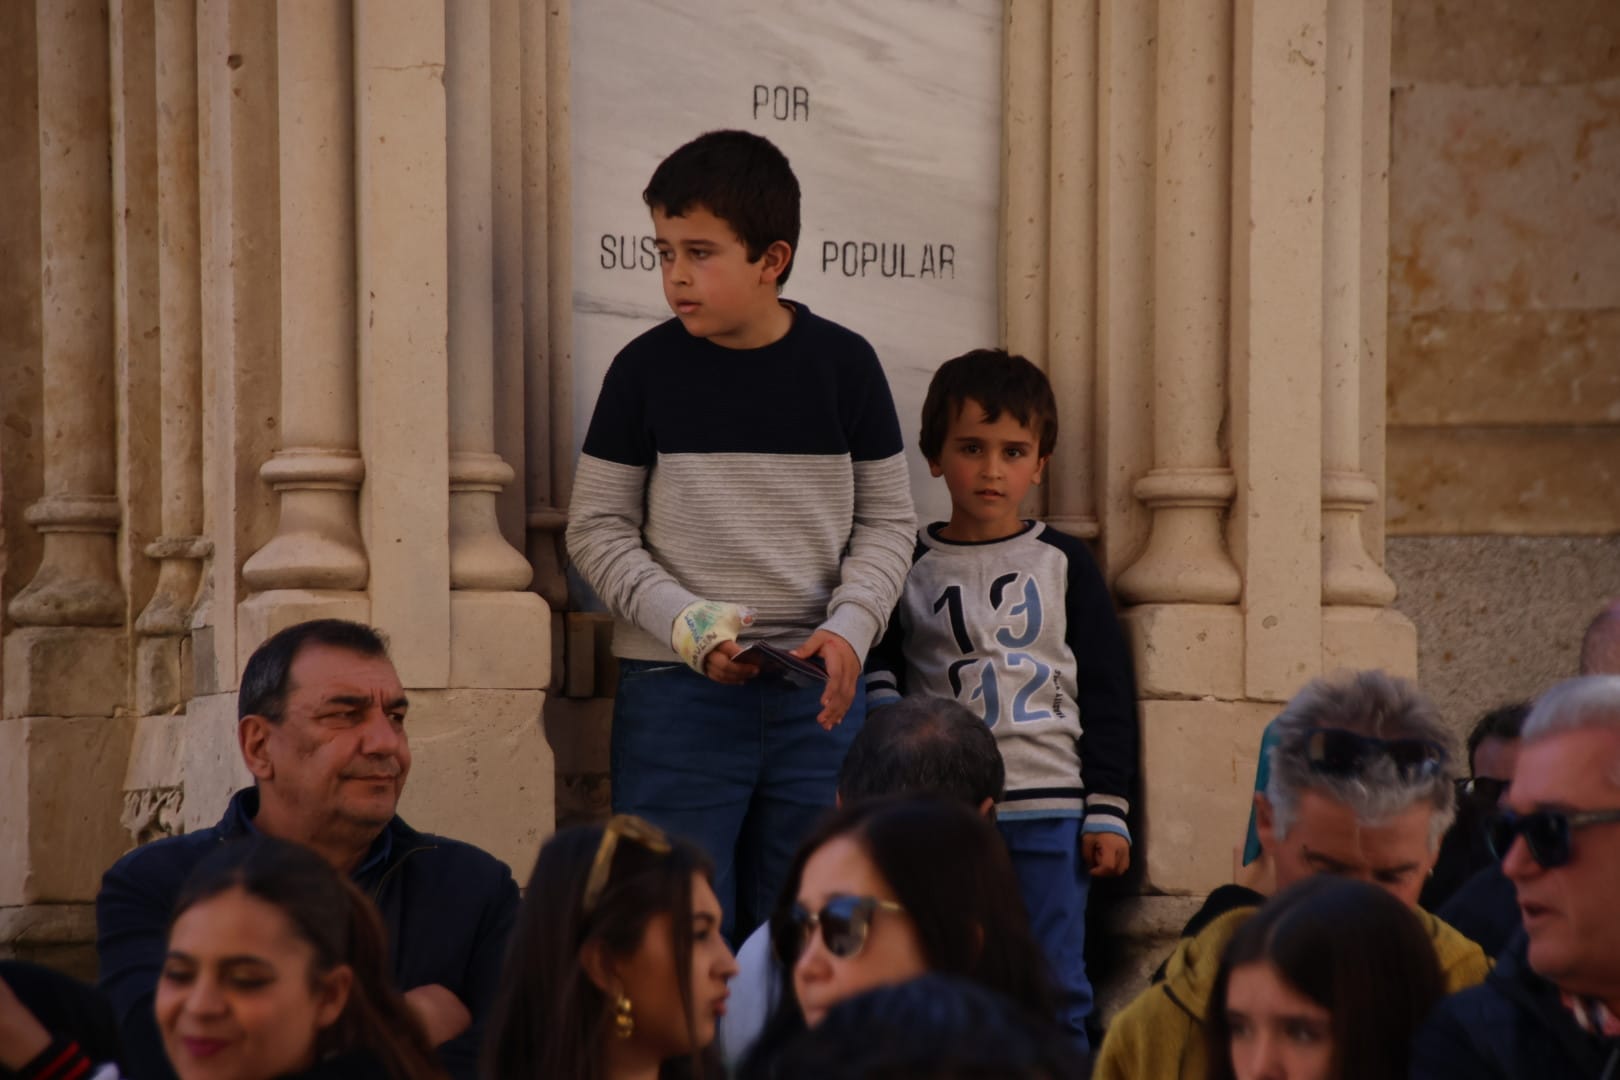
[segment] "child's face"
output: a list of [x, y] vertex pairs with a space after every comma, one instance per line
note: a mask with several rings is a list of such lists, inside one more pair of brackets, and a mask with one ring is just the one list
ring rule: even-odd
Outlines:
[[679, 216], [669, 216], [655, 208], [652, 212], [665, 296], [671, 309], [689, 333], [728, 348], [745, 349], [766, 345], [782, 336], [785, 311], [777, 300], [776, 281], [786, 263], [787, 243], [773, 244], [757, 261], [749, 261], [746, 247], [727, 222], [698, 205]]
[[1029, 488], [1040, 481], [1047, 458], [1038, 456], [1039, 434], [1004, 410], [994, 421], [987, 420], [980, 402], [967, 398], [948, 425], [939, 458], [929, 463], [932, 476], [944, 478], [952, 500], [952, 515], [945, 531], [946, 538], [961, 541], [995, 540], [1013, 535], [1021, 529], [1020, 505]]

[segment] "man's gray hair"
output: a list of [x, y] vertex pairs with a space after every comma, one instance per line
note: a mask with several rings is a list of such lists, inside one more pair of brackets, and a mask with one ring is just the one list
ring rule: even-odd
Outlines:
[[[1265, 794], [1272, 808], [1274, 833], [1280, 841], [1297, 819], [1300, 796], [1310, 789], [1348, 807], [1362, 824], [1382, 824], [1412, 807], [1426, 802], [1433, 807], [1429, 838], [1431, 850], [1436, 849], [1455, 816], [1456, 796], [1450, 771], [1456, 757], [1452, 737], [1430, 702], [1409, 681], [1373, 670], [1313, 680], [1290, 700], [1270, 727], [1277, 741], [1270, 753], [1270, 774]], [[1393, 760], [1381, 755], [1368, 758], [1353, 774], [1337, 775], [1313, 770], [1307, 754], [1311, 734], [1317, 729], [1336, 729], [1384, 740], [1425, 740], [1442, 748], [1441, 767], [1428, 776], [1404, 776]]]
[[[1590, 675], [1565, 680], [1557, 684], [1536, 699], [1523, 728], [1522, 741], [1529, 744], [1553, 735], [1580, 730], [1603, 729], [1620, 730], [1620, 675]], [[1609, 773], [1610, 779], [1616, 786], [1620, 786], [1620, 760], [1616, 760]]]

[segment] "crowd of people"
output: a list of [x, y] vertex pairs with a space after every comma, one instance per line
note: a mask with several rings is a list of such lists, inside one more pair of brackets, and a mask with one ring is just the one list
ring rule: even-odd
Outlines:
[[[572, 563], [616, 618], [611, 819], [548, 838], [521, 893], [508, 866], [469, 843], [413, 830], [396, 811], [410, 772], [409, 698], [377, 630], [337, 619], [297, 623], [259, 645], [239, 680], [237, 744], [254, 784], [234, 795], [217, 826], [140, 846], [106, 871], [96, 905], [99, 984], [92, 988], [31, 965], [0, 964], [0, 1070], [35, 1080], [273, 1080], [277, 1078], [683, 1080], [1069, 1080], [1380, 1080], [1392, 1077], [1620, 1077], [1620, 601], [1598, 615], [1582, 644], [1582, 674], [1480, 719], [1462, 761], [1438, 712], [1414, 685], [1379, 671], [1341, 672], [1303, 685], [1263, 733], [1243, 879], [1214, 891], [1138, 996], [1102, 1025], [1085, 959], [1092, 884], [1130, 869], [1140, 740], [1131, 659], [1105, 581], [1084, 545], [1021, 511], [1058, 439], [1058, 404], [1041, 370], [1004, 350], [976, 349], [940, 366], [923, 403], [918, 447], [952, 499], [949, 519], [916, 531], [898, 420], [877, 358], [863, 338], [780, 297], [799, 238], [799, 185], [782, 153], [762, 137], [723, 130], [695, 139], [661, 163], [646, 189], [672, 318], [629, 344], [610, 367], [583, 447], [567, 538]], [[1220, 822], [1185, 823], [1221, 846]]]

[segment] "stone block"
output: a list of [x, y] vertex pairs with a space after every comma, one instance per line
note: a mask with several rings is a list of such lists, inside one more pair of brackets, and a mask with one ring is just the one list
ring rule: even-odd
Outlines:
[[233, 792], [252, 783], [252, 778], [242, 761], [237, 738], [237, 697], [235, 692], [195, 697], [188, 703], [181, 736], [183, 763], [183, 799], [179, 820], [185, 832], [216, 824]]
[[1392, 535], [1470, 535], [1590, 536], [1620, 534], [1620, 426], [1571, 428], [1394, 428], [1389, 431], [1387, 469], [1387, 528]]
[[1391, 318], [1388, 359], [1388, 422], [1393, 426], [1603, 425], [1620, 421], [1620, 309], [1588, 311], [1445, 311], [1419, 315], [1397, 314]]
[[545, 690], [551, 677], [551, 614], [547, 603], [535, 593], [458, 590], [450, 593], [450, 687], [457, 688], [522, 689]]
[[11, 718], [47, 716], [64, 717], [110, 717], [126, 704], [128, 692], [128, 638], [119, 628], [29, 627], [13, 630], [4, 640], [4, 717]]
[[1127, 609], [1123, 621], [1132, 650], [1139, 693], [1144, 698], [1210, 697], [1235, 699], [1243, 697], [1244, 636], [1242, 611], [1234, 606], [1199, 605], [1144, 605]]
[[474, 843], [509, 864], [520, 883], [527, 878], [542, 840], [554, 829], [555, 772], [553, 756], [541, 722], [544, 694], [538, 691], [485, 689], [440, 690], [409, 688], [411, 707], [408, 725], [413, 762], [399, 813], [416, 828]]
[[1551, 84], [1620, 78], [1620, 6], [1609, 0], [1560, 0], [1556, 3], [1527, 3], [1522, 0], [1472, 0], [1464, 5], [1448, 0], [1404, 0], [1394, 5], [1393, 75], [1396, 82], [1437, 82], [1482, 85]]
[[1620, 285], [1620, 224], [1614, 179], [1620, 169], [1620, 80], [1586, 85], [1515, 87], [1424, 85], [1396, 88], [1393, 100], [1390, 187], [1390, 312], [1487, 311], [1611, 308]]
[[97, 963], [94, 948], [96, 925], [93, 903], [76, 904], [32, 904], [24, 906], [0, 906], [0, 958], [41, 964], [92, 984], [97, 976]]
[[237, 607], [237, 654], [235, 672], [238, 678], [250, 655], [268, 638], [283, 629], [301, 622], [321, 618], [339, 618], [364, 623], [370, 623], [371, 605], [365, 593], [331, 590], [275, 590], [256, 594]]
[[87, 717], [25, 717], [0, 720], [0, 762], [4, 762], [0, 792], [0, 906], [92, 901], [104, 870], [131, 845], [119, 822], [133, 726], [129, 718]]
[[1418, 634], [1413, 622], [1398, 611], [1386, 608], [1360, 607], [1329, 607], [1323, 609], [1322, 640], [1322, 673], [1327, 674], [1344, 669], [1376, 669], [1415, 680], [1418, 673]]
[[189, 635], [157, 637], [145, 637], [138, 639], [135, 652], [135, 687], [134, 710], [138, 715], [151, 715], [182, 707], [194, 690], [191, 641]]
[[1576, 674], [1582, 633], [1607, 598], [1620, 596], [1620, 537], [1539, 537], [1461, 536], [1392, 538], [1387, 545], [1387, 568], [1401, 589], [1399, 607], [1416, 623], [1421, 684], [1460, 736], [1489, 708], [1534, 696], [1556, 681]]
[[1262, 730], [1279, 709], [1271, 703], [1203, 701], [1147, 701], [1141, 704], [1143, 824], [1140, 848], [1145, 860], [1144, 892], [1204, 895], [1233, 878], [1234, 849], [1243, 843], [1252, 796]]
[[121, 823], [135, 845], [181, 832], [184, 795], [184, 739], [187, 717], [182, 713], [139, 717], [135, 722], [134, 735], [124, 785], [124, 798]]

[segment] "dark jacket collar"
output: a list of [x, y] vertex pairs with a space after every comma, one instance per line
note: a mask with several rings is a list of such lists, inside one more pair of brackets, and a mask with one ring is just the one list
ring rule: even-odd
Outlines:
[[1595, 1068], [1620, 1062], [1620, 1041], [1608, 1039], [1583, 1031], [1563, 1001], [1559, 987], [1533, 970], [1528, 961], [1528, 933], [1521, 928], [1509, 941], [1487, 982], [1562, 1045], [1575, 1061], [1592, 1063]]
[[[379, 835], [355, 874], [357, 881], [367, 884], [386, 872], [408, 853], [434, 845], [434, 838], [412, 828], [396, 814]], [[259, 792], [255, 786], [239, 790], [232, 797], [216, 829], [221, 840], [228, 841], [260, 835], [253, 821], [259, 809]]]

